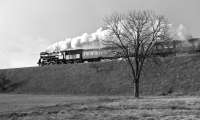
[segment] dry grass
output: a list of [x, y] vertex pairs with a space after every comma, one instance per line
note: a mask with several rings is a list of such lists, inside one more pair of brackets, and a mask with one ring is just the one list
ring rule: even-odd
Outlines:
[[[73, 96], [37, 95], [1, 95], [0, 104], [1, 113], [0, 114], [0, 119], [3, 120], [176, 120], [200, 120], [200, 97], [144, 97], [140, 99], [136, 99], [130, 96]], [[16, 107], [18, 109], [12, 109]], [[4, 105], [4, 107], [1, 106]]]

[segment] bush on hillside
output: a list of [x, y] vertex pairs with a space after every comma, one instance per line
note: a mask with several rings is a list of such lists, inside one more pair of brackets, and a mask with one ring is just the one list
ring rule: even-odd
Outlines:
[[14, 90], [20, 86], [24, 83], [24, 81], [20, 82], [14, 82], [9, 79], [6, 75], [2, 73], [0, 76], [0, 92], [10, 92]]

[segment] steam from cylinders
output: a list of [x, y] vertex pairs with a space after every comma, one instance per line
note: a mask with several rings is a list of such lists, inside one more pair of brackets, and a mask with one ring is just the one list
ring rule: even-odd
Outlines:
[[[97, 31], [91, 34], [85, 33], [80, 36], [73, 38], [66, 38], [65, 40], [57, 42], [49, 46], [46, 50], [46, 52], [50, 52], [48, 53], [54, 52], [58, 52], [63, 50], [80, 49], [86, 49], [99, 48], [103, 48], [104, 46], [102, 41], [111, 36], [111, 35], [109, 31], [110, 30], [104, 29], [102, 27], [98, 29], [97, 30]], [[190, 37], [191, 39], [191, 35], [188, 31], [185, 26], [181, 24], [177, 27], [172, 26], [174, 25], [169, 24], [170, 28], [170, 35], [174, 38], [172, 39], [185, 41], [188, 40]]]
[[54, 52], [58, 52], [63, 50], [78, 49], [87, 49], [98, 48], [102, 48], [104, 46], [102, 42], [102, 41], [106, 39], [107, 36], [109, 36], [110, 31], [102, 28], [98, 28], [96, 32], [90, 34], [86, 33], [85, 33], [80, 36], [73, 38], [66, 38], [65, 40], [57, 42], [49, 46], [46, 50], [46, 52], [50, 52], [48, 53]]

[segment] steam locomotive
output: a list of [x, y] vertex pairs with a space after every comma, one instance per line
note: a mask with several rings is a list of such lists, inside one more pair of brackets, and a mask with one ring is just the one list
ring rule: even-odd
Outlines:
[[[40, 57], [38, 63], [39, 66], [51, 65], [56, 64], [67, 64], [71, 63], [71, 64], [75, 63], [94, 62], [98, 62], [102, 60], [108, 59], [111, 60], [121, 58], [123, 57], [120, 53], [123, 51], [117, 47], [104, 47], [106, 48], [92, 49], [77, 49], [67, 50], [56, 52], [49, 53], [47, 52], [42, 52], [40, 53]], [[165, 56], [187, 53], [191, 54], [192, 53], [200, 52], [200, 39], [198, 38], [192, 38], [185, 41], [175, 40], [171, 41], [159, 42], [155, 43], [155, 46], [153, 51], [153, 55], [156, 56], [167, 57]], [[135, 56], [133, 55], [132, 55], [133, 57]]]

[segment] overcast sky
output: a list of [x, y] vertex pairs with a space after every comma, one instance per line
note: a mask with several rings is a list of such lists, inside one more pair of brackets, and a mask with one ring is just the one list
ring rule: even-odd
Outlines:
[[103, 23], [103, 18], [109, 15], [114, 12], [118, 12], [123, 13], [127, 12], [131, 10], [146, 9], [154, 10], [156, 13], [165, 15], [169, 20], [172, 23], [176, 25], [182, 24], [196, 37], [200, 37], [200, 14], [199, 16], [200, 8], [200, 0], [0, 0], [0, 69], [5, 68], [25, 67], [30, 66], [36, 66], [39, 57], [39, 53], [44, 50], [51, 44], [57, 41], [63, 40], [68, 37], [74, 37], [79, 36], [86, 32], [89, 33], [95, 32]]

